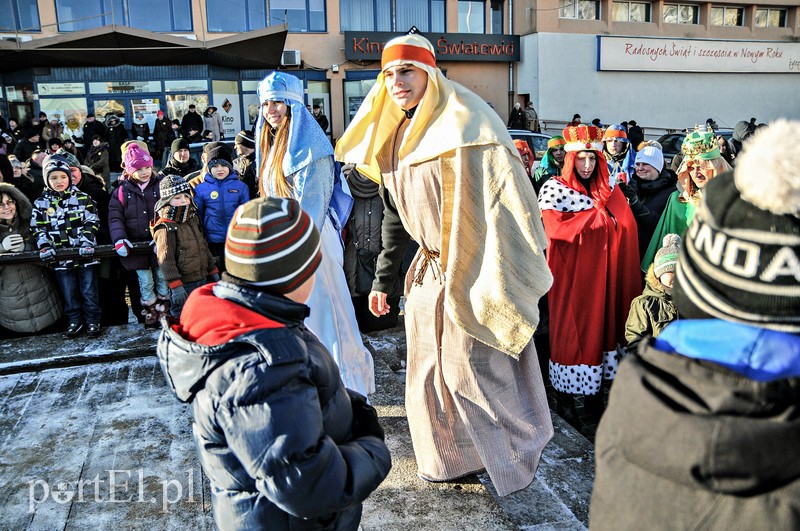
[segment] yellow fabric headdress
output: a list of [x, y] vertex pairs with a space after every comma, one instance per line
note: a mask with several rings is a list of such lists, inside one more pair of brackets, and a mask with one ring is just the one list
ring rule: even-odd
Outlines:
[[[518, 154], [501, 118], [479, 97], [459, 84], [446, 78], [435, 64], [434, 48], [428, 40], [416, 34], [397, 37], [387, 42], [382, 55], [382, 69], [401, 64], [412, 64], [428, 73], [428, 83], [424, 95], [400, 144], [399, 157], [409, 164], [423, 162], [463, 146], [497, 144], [505, 146], [513, 153]], [[380, 183], [380, 173], [376, 160], [376, 154], [405, 118], [403, 110], [392, 101], [387, 91], [383, 72], [381, 72], [350, 125], [337, 143], [335, 154], [336, 160], [357, 165], [360, 172], [376, 182]]]

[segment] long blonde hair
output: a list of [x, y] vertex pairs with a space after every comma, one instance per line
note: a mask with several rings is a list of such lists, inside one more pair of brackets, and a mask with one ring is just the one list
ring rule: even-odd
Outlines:
[[[274, 133], [266, 120], [261, 129], [261, 137], [258, 142], [261, 150], [261, 164], [259, 168], [259, 195], [266, 198], [270, 189], [279, 197], [293, 198], [293, 187], [287, 180], [282, 168], [282, 164], [288, 145], [291, 116], [291, 108], [287, 107], [287, 115]], [[270, 151], [274, 147], [273, 157], [269, 157]], [[269, 159], [271, 162], [268, 168], [267, 165]], [[272, 186], [266, 186], [266, 181]]]

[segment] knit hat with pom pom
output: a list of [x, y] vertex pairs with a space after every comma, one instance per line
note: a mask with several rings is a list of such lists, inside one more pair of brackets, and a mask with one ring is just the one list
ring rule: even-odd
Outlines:
[[759, 129], [749, 141], [747, 150], [740, 155], [734, 172], [721, 175], [709, 182], [705, 189], [705, 197], [684, 237], [676, 271], [674, 301], [683, 318], [717, 318], [785, 332], [800, 333], [800, 179], [798, 175], [800, 152], [796, 140], [800, 135], [800, 121], [778, 120], [767, 127]]
[[656, 278], [660, 278], [663, 274], [675, 271], [680, 249], [681, 238], [676, 234], [666, 234], [663, 239], [662, 246], [657, 252], [654, 259], [654, 273]]

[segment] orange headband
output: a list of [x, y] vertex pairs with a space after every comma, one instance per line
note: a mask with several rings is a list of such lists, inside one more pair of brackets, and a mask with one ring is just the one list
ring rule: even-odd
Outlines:
[[382, 56], [382, 70], [387, 65], [397, 60], [416, 61], [435, 68], [436, 64], [435, 58], [432, 52], [425, 48], [413, 45], [397, 44], [384, 49]]
[[617, 138], [627, 139], [627, 135], [624, 131], [613, 129], [609, 129], [605, 131], [603, 137], [603, 141], [609, 140]]
[[566, 141], [562, 138], [552, 138], [547, 142], [547, 147], [550, 148], [562, 147], [566, 145]]

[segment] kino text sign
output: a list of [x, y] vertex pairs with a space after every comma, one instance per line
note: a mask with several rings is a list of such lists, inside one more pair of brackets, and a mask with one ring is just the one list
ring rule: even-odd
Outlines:
[[[424, 36], [433, 44], [437, 61], [467, 61], [508, 62], [520, 60], [520, 37], [516, 35], [492, 35], [449, 33], [436, 34], [431, 33]], [[380, 61], [384, 44], [399, 34], [390, 32], [345, 32], [345, 56], [347, 60], [374, 61]]]

